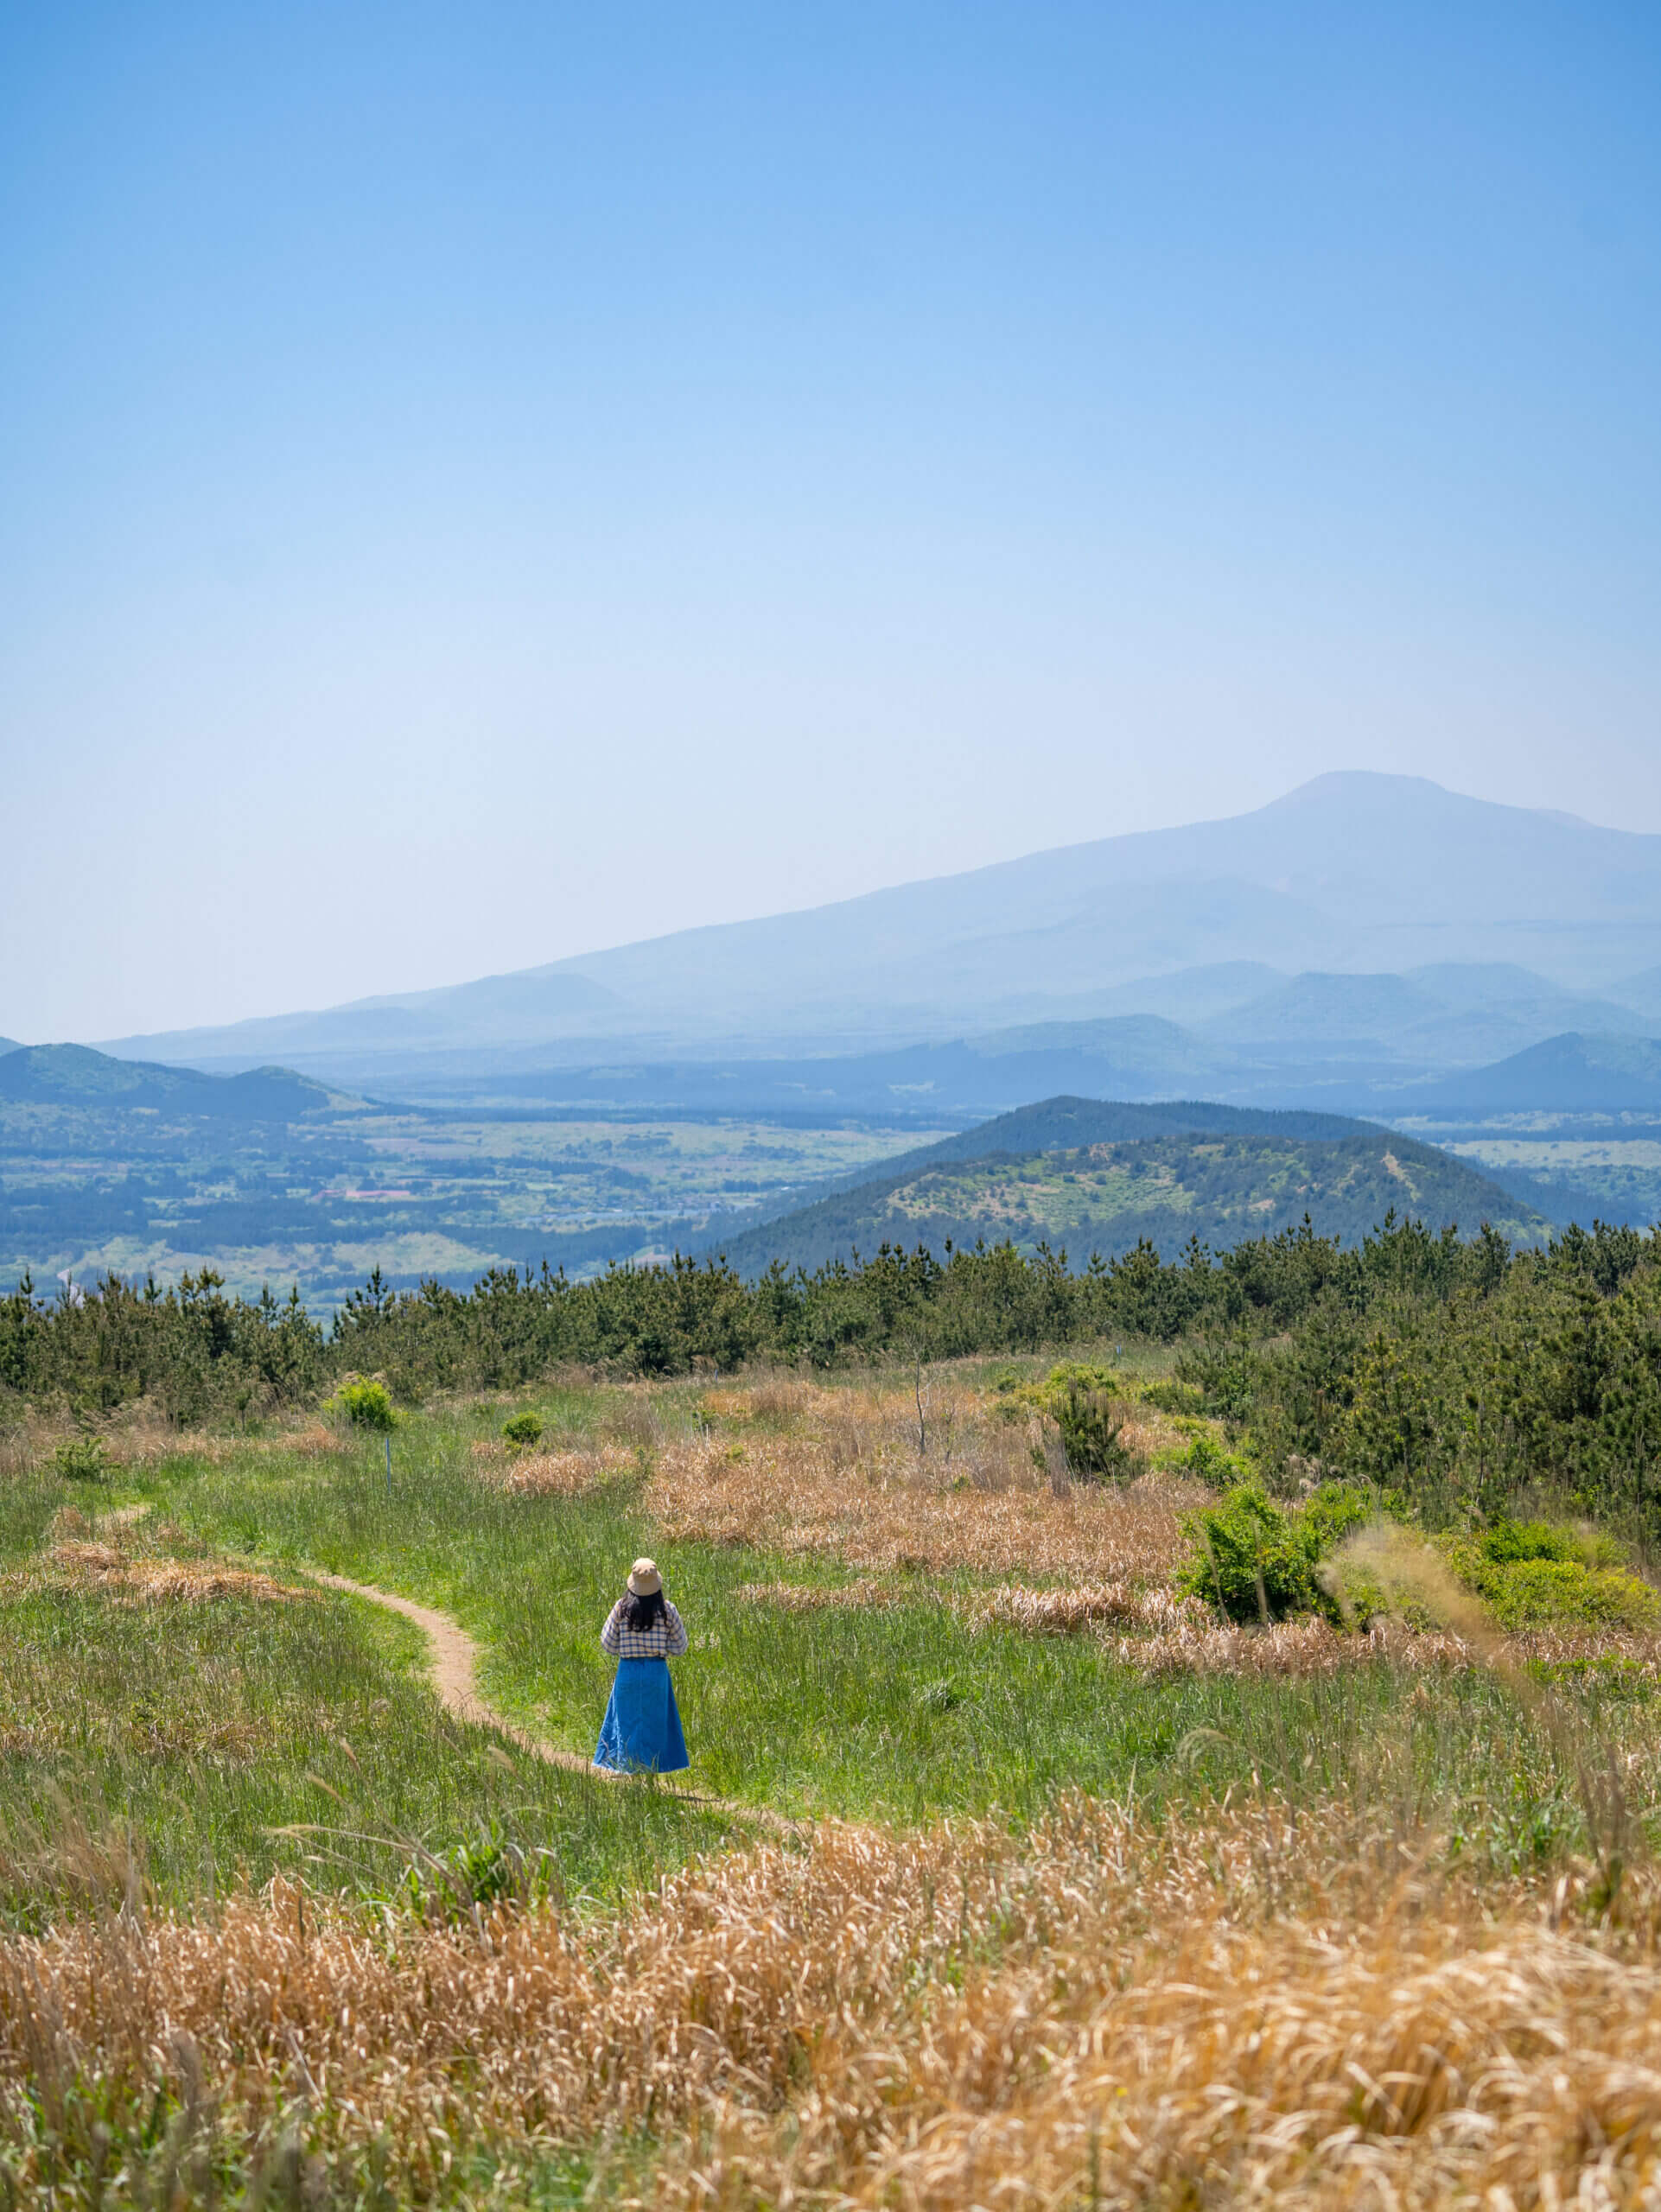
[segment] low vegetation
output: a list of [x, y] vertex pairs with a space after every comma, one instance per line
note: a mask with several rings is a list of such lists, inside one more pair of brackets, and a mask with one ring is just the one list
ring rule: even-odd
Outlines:
[[[385, 1356], [442, 1309], [383, 1297], [321, 1348], [311, 1394], [184, 1427], [149, 1402], [14, 1402], [0, 1478], [0, 2202], [783, 2207], [1266, 2203], [1620, 2202], [1639, 2184], [1661, 2126], [1646, 2056], [1660, 2023], [1661, 1606], [1645, 1573], [1646, 1525], [1618, 1482], [1589, 1521], [1583, 1471], [1547, 1480], [1548, 1428], [1503, 1489], [1365, 1463], [1371, 1370], [1390, 1341], [1453, 1347], [1477, 1325], [1597, 1309], [1613, 1346], [1650, 1294], [1648, 1244], [1516, 1259], [1394, 1230], [1303, 1294], [1286, 1286], [1333, 1256], [1310, 1238], [1263, 1248], [1286, 1298], [1181, 1327], [955, 1357], [906, 1328], [1003, 1273], [1025, 1296], [1036, 1277], [1009, 1255], [972, 1255], [957, 1286], [890, 1255], [837, 1294], [928, 1285], [883, 1323], [898, 1351], [716, 1363], [701, 1351], [643, 1376], [633, 1357], [442, 1392]], [[319, 1569], [445, 1610], [483, 1649], [482, 1689], [507, 1720], [580, 1764], [591, 1750], [611, 1671], [596, 1637], [631, 1558], [656, 1556], [692, 1637], [675, 1679], [695, 1763], [689, 1791], [572, 1772], [436, 1704], [416, 1627], [319, 1581]], [[1354, 1386], [1315, 1450], [1290, 1426], [1342, 1298]], [[760, 1300], [716, 1269], [615, 1280], [615, 1298]], [[542, 1310], [522, 1283], [459, 1303], [459, 1327]], [[369, 1385], [397, 1421], [353, 1421], [347, 1393]], [[1208, 1298], [1256, 1276], [1193, 1262]], [[1079, 1295], [1130, 1295], [1133, 1268]], [[60, 1450], [97, 1440], [95, 1478]]]
[[[1214, 1418], [1223, 1430], [1205, 1449], [1233, 1449], [1249, 1433], [1251, 1461], [1271, 1491], [1332, 1477], [1397, 1491], [1418, 1515], [1440, 1524], [1508, 1512], [1513, 1497], [1539, 1485], [1646, 1541], [1661, 1532], [1661, 1233], [1568, 1231], [1546, 1251], [1514, 1252], [1492, 1229], [1469, 1242], [1393, 1220], [1356, 1247], [1295, 1230], [1212, 1255], [1197, 1243], [1169, 1264], [1149, 1246], [1073, 1273], [1058, 1251], [1025, 1259], [1010, 1246], [932, 1255], [884, 1250], [860, 1267], [792, 1274], [779, 1268], [749, 1285], [717, 1262], [615, 1269], [589, 1283], [499, 1270], [463, 1296], [435, 1282], [406, 1294], [374, 1280], [340, 1310], [327, 1338], [296, 1300], [232, 1300], [207, 1273], [164, 1294], [111, 1279], [82, 1301], [41, 1301], [25, 1287], [0, 1303], [0, 1413], [58, 1406], [91, 1427], [147, 1402], [176, 1424], [255, 1420], [288, 1406], [315, 1405], [343, 1376], [378, 1382], [408, 1406], [452, 1390], [515, 1389], [569, 1376], [729, 1375], [762, 1361], [826, 1376], [901, 1358], [922, 1371], [944, 1358], [1119, 1343], [1171, 1347], [1162, 1403]], [[1072, 1410], [1080, 1473], [1086, 1420], [1104, 1473], [1127, 1474], [1099, 1389], [1080, 1387]]]

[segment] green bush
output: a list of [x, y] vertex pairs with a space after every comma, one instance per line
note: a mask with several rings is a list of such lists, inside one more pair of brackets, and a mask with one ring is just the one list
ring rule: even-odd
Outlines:
[[1187, 1453], [1174, 1464], [1178, 1469], [1219, 1490], [1250, 1481], [1251, 1478], [1246, 1461], [1227, 1449], [1210, 1430], [1202, 1430], [1194, 1435]]
[[1193, 1415], [1202, 1412], [1205, 1405], [1205, 1392], [1193, 1383], [1168, 1377], [1143, 1385], [1140, 1394], [1142, 1402], [1160, 1410], [1174, 1415]]
[[503, 1425], [501, 1435], [510, 1452], [516, 1452], [531, 1449], [541, 1441], [544, 1433], [544, 1424], [536, 1414], [527, 1410], [513, 1416]]
[[1070, 1391], [1123, 1395], [1123, 1382], [1112, 1367], [1098, 1363], [1065, 1361], [1053, 1365], [1042, 1383], [1034, 1387], [1046, 1403], [1053, 1403]]
[[340, 1385], [330, 1404], [353, 1426], [380, 1433], [391, 1432], [396, 1424], [396, 1415], [390, 1395], [383, 1382], [352, 1377]]
[[55, 1448], [53, 1459], [55, 1471], [63, 1478], [81, 1481], [99, 1481], [105, 1477], [109, 1464], [105, 1448], [101, 1440], [94, 1435], [80, 1435], [60, 1440]]
[[1070, 1473], [1080, 1480], [1127, 1480], [1141, 1471], [1141, 1461], [1122, 1440], [1128, 1409], [1121, 1382], [1112, 1369], [1098, 1363], [1066, 1361], [1054, 1366], [1042, 1382], [1027, 1386], [1015, 1395], [1020, 1402], [1034, 1408], [1057, 1423]]
[[1099, 1481], [1130, 1478], [1139, 1471], [1140, 1462], [1123, 1440], [1125, 1415], [1124, 1405], [1102, 1391], [1069, 1383], [1054, 1409], [1070, 1471], [1075, 1478]]
[[1521, 1523], [1501, 1520], [1476, 1533], [1445, 1535], [1435, 1541], [1437, 1549], [1461, 1583], [1482, 1600], [1497, 1626], [1510, 1631], [1558, 1627], [1646, 1630], [1661, 1625], [1661, 1595], [1620, 1563], [1620, 1549], [1607, 1537], [1540, 1522]]
[[1578, 1560], [1583, 1557], [1579, 1541], [1572, 1530], [1538, 1521], [1523, 1523], [1500, 1519], [1474, 1535], [1462, 1540], [1467, 1545], [1473, 1545], [1481, 1560], [1499, 1564], [1537, 1560], [1561, 1561]]
[[1371, 1517], [1369, 1499], [1335, 1483], [1324, 1485], [1301, 1507], [1283, 1510], [1253, 1483], [1231, 1487], [1219, 1501], [1187, 1516], [1184, 1524], [1192, 1548], [1178, 1578], [1178, 1589], [1211, 1602], [1229, 1618], [1244, 1623], [1315, 1611], [1334, 1619], [1342, 1618], [1337, 1599], [1323, 1587], [1315, 1570], [1347, 1535]]
[[1630, 1573], [1620, 1569], [1591, 1569], [1578, 1560], [1517, 1560], [1495, 1571], [1481, 1592], [1498, 1625], [1507, 1630], [1576, 1626], [1644, 1630], [1661, 1625], [1661, 1601], [1655, 1591]]

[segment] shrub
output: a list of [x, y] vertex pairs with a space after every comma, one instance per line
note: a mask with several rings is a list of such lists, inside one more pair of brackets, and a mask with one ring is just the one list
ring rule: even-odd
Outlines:
[[1251, 1477], [1245, 1461], [1225, 1447], [1211, 1430], [1201, 1430], [1193, 1436], [1187, 1452], [1174, 1463], [1177, 1468], [1214, 1488], [1219, 1489], [1249, 1481]]
[[1076, 1478], [1086, 1480], [1129, 1479], [1140, 1471], [1141, 1462], [1122, 1439], [1128, 1409], [1117, 1376], [1111, 1368], [1090, 1363], [1067, 1362], [1056, 1364], [1042, 1383], [1028, 1386], [1016, 1395], [1057, 1423], [1069, 1471]]
[[1322, 1587], [1315, 1569], [1345, 1537], [1371, 1516], [1371, 1504], [1364, 1496], [1334, 1483], [1321, 1486], [1301, 1507], [1285, 1510], [1253, 1483], [1242, 1483], [1230, 1489], [1222, 1499], [1186, 1516], [1184, 1526], [1193, 1548], [1177, 1579], [1179, 1591], [1209, 1601], [1231, 1620], [1248, 1622], [1312, 1611], [1340, 1618], [1337, 1599]]
[[1071, 1390], [1091, 1393], [1122, 1394], [1122, 1384], [1112, 1367], [1097, 1363], [1066, 1361], [1055, 1364], [1036, 1390], [1048, 1402], [1053, 1402]]
[[504, 1424], [500, 1433], [511, 1453], [531, 1449], [540, 1442], [544, 1433], [543, 1422], [535, 1413], [527, 1410], [513, 1416]]
[[1096, 1480], [1128, 1479], [1138, 1471], [1139, 1461], [1123, 1440], [1124, 1406], [1100, 1390], [1070, 1383], [1054, 1410], [1069, 1470], [1077, 1478]]
[[1645, 1630], [1661, 1625], [1661, 1601], [1654, 1590], [1626, 1569], [1591, 1569], [1579, 1560], [1517, 1560], [1496, 1571], [1481, 1592], [1498, 1625], [1508, 1630], [1559, 1626], [1578, 1626]]
[[1144, 1403], [1172, 1415], [1193, 1415], [1202, 1412], [1205, 1405], [1205, 1392], [1193, 1383], [1171, 1378], [1155, 1381], [1142, 1387], [1140, 1395]]
[[94, 1435], [79, 1435], [60, 1441], [54, 1449], [54, 1471], [66, 1479], [82, 1481], [99, 1481], [104, 1478], [108, 1471], [109, 1463], [105, 1448], [101, 1440]]
[[1661, 1596], [1619, 1562], [1620, 1554], [1609, 1539], [1541, 1522], [1521, 1523], [1501, 1520], [1474, 1534], [1442, 1536], [1435, 1545], [1458, 1580], [1483, 1601], [1498, 1626], [1511, 1631], [1553, 1627], [1598, 1627], [1642, 1630], [1661, 1626]]
[[389, 1432], [395, 1427], [396, 1416], [390, 1395], [384, 1384], [377, 1381], [350, 1378], [340, 1385], [330, 1404], [352, 1424], [379, 1433]]

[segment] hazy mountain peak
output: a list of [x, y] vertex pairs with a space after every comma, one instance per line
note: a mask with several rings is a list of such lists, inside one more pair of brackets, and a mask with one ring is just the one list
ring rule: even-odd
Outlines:
[[[624, 1050], [715, 1052], [866, 1049], [1091, 1014], [1142, 1013], [1203, 1022], [1276, 990], [1275, 976], [1327, 976], [1325, 1013], [1315, 985], [1295, 980], [1273, 1019], [1298, 1034], [1300, 991], [1311, 1023], [1340, 1021], [1338, 979], [1371, 976], [1374, 994], [1393, 995], [1395, 1022], [1527, 995], [1518, 971], [1537, 975], [1546, 992], [1607, 990], [1612, 979], [1661, 963], [1661, 838], [1454, 793], [1423, 778], [1346, 769], [1319, 776], [1253, 812], [1181, 827], [1111, 836], [800, 912], [697, 929], [456, 986], [225, 1029], [125, 1041], [123, 1051], [225, 1065], [280, 1058], [361, 1082], [443, 1053], [497, 1054], [541, 1046], [571, 1059]], [[1232, 969], [1242, 988], [1220, 979], [1168, 1006], [1140, 983]], [[1491, 995], [1436, 982], [1444, 970], [1485, 965], [1512, 975]]]

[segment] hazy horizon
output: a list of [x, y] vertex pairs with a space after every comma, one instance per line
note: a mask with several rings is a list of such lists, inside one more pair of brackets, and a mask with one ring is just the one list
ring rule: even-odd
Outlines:
[[1561, 811], [1515, 809], [1454, 793], [1427, 779], [1355, 772], [1326, 774], [1245, 815], [1055, 848], [1008, 862], [873, 891], [850, 900], [687, 930], [450, 986], [248, 1019], [227, 1027], [144, 1033], [105, 1042], [119, 1053], [211, 1065], [281, 1062], [353, 1084], [444, 1075], [439, 1055], [467, 1054], [472, 1073], [523, 1071], [523, 1052], [551, 1050], [562, 1065], [620, 1050], [628, 1059], [856, 1051], [1126, 1012], [1124, 990], [1143, 988], [1136, 1012], [1168, 1011], [1165, 998], [1146, 999], [1144, 978], [1165, 977], [1178, 993], [1239, 1010], [1275, 977], [1328, 974], [1346, 982], [1346, 1035], [1371, 1033], [1374, 1014], [1358, 982], [1426, 969], [1440, 1007], [1428, 1032], [1407, 1026], [1434, 1064], [1463, 1064], [1492, 1046], [1581, 1027], [1623, 1030], [1650, 1007], [1661, 964], [1661, 836], [1601, 828]]
[[[232, 1021], [259, 1019], [285, 1014], [338, 1010], [405, 998], [465, 983], [500, 980], [531, 969], [614, 950], [621, 950], [729, 924], [805, 916], [862, 898], [875, 897], [883, 892], [946, 882], [957, 877], [1025, 860], [1037, 860], [1104, 841], [1090, 838], [1072, 838], [1026, 853], [1015, 854], [958, 869], [948, 864], [929, 875], [875, 885], [837, 899], [785, 906], [749, 913], [680, 923], [651, 937], [575, 947], [546, 962], [534, 957], [521, 963], [520, 969], [494, 971], [487, 976], [447, 978], [442, 982], [413, 982], [365, 994], [352, 1001], [331, 1001], [328, 1007], [311, 1009], [289, 1006], [257, 1008], [229, 1019]], [[1327, 770], [1287, 791], [1276, 793], [1263, 804], [1265, 808], [1293, 798], [1314, 785], [1352, 775], [1370, 775], [1386, 772], [1340, 769]], [[1161, 832], [1236, 820], [1238, 815], [1197, 817], [1180, 822], [1150, 823], [1130, 832], [1113, 833], [1124, 836], [1156, 836]], [[1518, 809], [1588, 828], [1613, 830], [1617, 834], [1634, 834], [1626, 825], [1594, 823], [1585, 817], [1555, 809]], [[1511, 804], [1469, 792], [1454, 792], [1431, 778], [1415, 779], [1448, 796], [1500, 805]], [[175, 1025], [149, 1033], [170, 1034]], [[85, 1038], [72, 1040], [96, 1044], [105, 1039]], [[1241, 811], [1261, 812], [1263, 807]]]
[[14, 11], [1, 24], [0, 734], [8, 804], [0, 1034], [107, 1038], [456, 983], [689, 927], [800, 909], [1104, 836], [1246, 812], [1333, 768], [1416, 773], [1495, 801], [1661, 831], [1661, 17], [1314, 10], [837, 7], [811, 19], [731, 8], [607, 15], [500, 1], [460, 15], [257, 4], [238, 10]]

